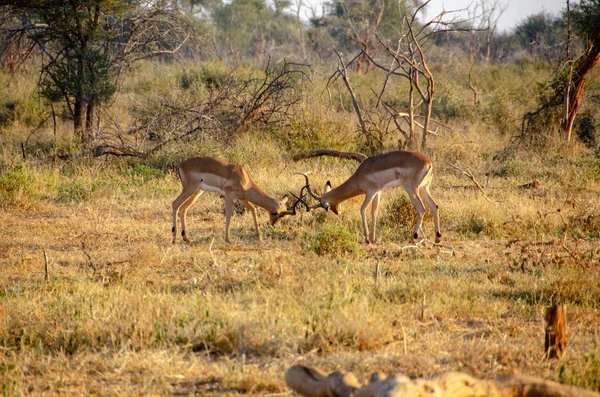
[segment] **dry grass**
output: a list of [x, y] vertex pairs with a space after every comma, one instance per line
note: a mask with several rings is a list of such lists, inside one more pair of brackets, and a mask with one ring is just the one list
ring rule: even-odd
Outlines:
[[[276, 228], [266, 226], [266, 213], [260, 215], [265, 244], [257, 249], [250, 214], [234, 216], [231, 246], [223, 243], [222, 201], [214, 195], [204, 194], [189, 213], [191, 244], [170, 245], [170, 203], [180, 189], [176, 177], [139, 166], [98, 162], [22, 169], [22, 176], [33, 188], [17, 188], [2, 201], [0, 242], [0, 389], [6, 395], [49, 394], [155, 395], [160, 394], [269, 394], [286, 392], [282, 373], [297, 361], [331, 370], [342, 368], [366, 375], [376, 370], [426, 376], [449, 370], [461, 370], [485, 379], [519, 371], [597, 390], [600, 366], [598, 244], [598, 175], [583, 187], [572, 175], [558, 184], [551, 172], [567, 177], [571, 161], [550, 170], [541, 191], [521, 191], [517, 186], [533, 177], [530, 169], [491, 179], [486, 192], [497, 204], [489, 201], [440, 159], [432, 192], [441, 205], [445, 247], [406, 248], [407, 234], [401, 218], [409, 217], [401, 190], [384, 193], [384, 209], [380, 215], [378, 243], [352, 252], [320, 256], [306, 242], [317, 237], [326, 225], [349, 231], [360, 242], [359, 199], [348, 202], [340, 216], [317, 212], [282, 221]], [[246, 161], [257, 182], [274, 195], [295, 189], [302, 182], [292, 175], [295, 170], [312, 170], [316, 187], [330, 179], [337, 186], [356, 165], [323, 158], [296, 165], [278, 157], [273, 146], [266, 145], [267, 161], [250, 160], [257, 148], [242, 143], [230, 154]], [[568, 304], [568, 351], [563, 361], [543, 361], [543, 309], [555, 301]], [[285, 166], [277, 171], [267, 165], [275, 160]], [[48, 259], [48, 275], [45, 281], [44, 251]], [[424, 230], [433, 232], [429, 217]], [[375, 263], [379, 262], [379, 275], [374, 277]]]
[[[318, 143], [346, 150], [356, 119], [315, 94], [302, 106], [297, 120], [280, 137], [251, 131], [226, 146], [180, 146], [144, 164], [115, 159], [85, 160], [40, 166], [21, 166], [19, 143], [36, 126], [15, 123], [0, 132], [0, 394], [10, 395], [190, 395], [285, 394], [284, 371], [296, 362], [329, 370], [344, 368], [365, 379], [372, 371], [401, 372], [417, 378], [455, 369], [484, 379], [520, 372], [600, 391], [600, 243], [600, 160], [576, 147], [566, 150], [559, 141], [545, 151], [520, 151], [507, 144], [510, 131], [499, 131], [508, 122], [501, 116], [496, 127], [469, 121], [450, 121], [454, 130], [431, 139], [430, 155], [436, 164], [432, 194], [440, 205], [444, 246], [407, 247], [415, 211], [401, 190], [383, 192], [375, 245], [364, 246], [359, 215], [360, 197], [345, 203], [339, 216], [319, 210], [267, 227], [267, 213], [258, 211], [265, 243], [258, 248], [250, 213], [233, 216], [230, 245], [224, 244], [223, 200], [204, 193], [188, 213], [188, 231], [193, 244], [171, 244], [171, 202], [180, 191], [177, 176], [165, 166], [193, 154], [214, 154], [244, 164], [262, 188], [276, 197], [295, 190], [304, 182], [294, 172], [311, 171], [311, 184], [319, 191], [329, 179], [335, 187], [355, 171], [357, 163], [323, 158], [291, 163], [292, 152]], [[157, 73], [148, 65], [128, 77], [114, 105], [114, 117], [129, 125], [131, 103], [144, 104], [147, 97], [173, 94], [177, 74]], [[555, 303], [567, 304], [568, 351], [561, 361], [543, 360], [544, 308]], [[30, 142], [31, 154], [70, 149], [70, 135], [62, 132], [55, 141], [50, 128], [37, 132]], [[35, 101], [28, 102], [34, 85], [16, 80], [21, 121], [36, 117]], [[521, 113], [512, 94], [493, 101], [506, 117]], [[456, 172], [450, 164], [469, 170], [485, 188], [487, 199], [466, 177]], [[434, 231], [429, 215], [423, 225], [430, 238]], [[541, 189], [519, 189], [537, 178]], [[58, 125], [61, 132], [68, 131], [68, 125]]]

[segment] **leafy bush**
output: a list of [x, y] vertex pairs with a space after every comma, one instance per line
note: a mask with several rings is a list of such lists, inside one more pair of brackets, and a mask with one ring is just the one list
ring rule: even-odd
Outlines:
[[587, 147], [592, 148], [596, 148], [600, 142], [599, 143], [599, 139], [597, 129], [597, 123], [592, 113], [588, 111], [582, 114], [577, 124], [576, 129], [577, 134], [579, 138]]
[[17, 102], [10, 100], [0, 105], [0, 126], [9, 126], [15, 119], [15, 111], [17, 104]]
[[78, 180], [74, 180], [69, 182], [58, 185], [58, 202], [76, 203], [80, 203], [88, 200], [90, 196], [92, 189], [83, 182]]
[[458, 232], [465, 235], [478, 235], [482, 234], [486, 235], [490, 237], [499, 237], [501, 233], [496, 224], [492, 221], [486, 219], [479, 214], [471, 214], [468, 218], [460, 220], [462, 221], [458, 226]]
[[407, 194], [401, 194], [390, 201], [385, 212], [385, 217], [382, 217], [386, 225], [386, 226], [396, 228], [405, 228], [408, 230], [416, 223], [416, 211], [410, 199]]
[[123, 172], [123, 175], [130, 176], [135, 179], [140, 179], [142, 183], [151, 179], [163, 177], [164, 175], [164, 171], [150, 166], [145, 164], [136, 164], [129, 170]]
[[6, 201], [14, 201], [21, 193], [32, 193], [33, 189], [31, 185], [33, 181], [33, 178], [25, 167], [18, 166], [0, 176], [0, 196]]
[[360, 247], [356, 240], [356, 236], [343, 227], [337, 226], [325, 226], [313, 236], [308, 237], [306, 234], [304, 237], [306, 244], [303, 244], [303, 248], [313, 251], [319, 256], [323, 256], [327, 255], [335, 257], [348, 253], [356, 253], [360, 252]]

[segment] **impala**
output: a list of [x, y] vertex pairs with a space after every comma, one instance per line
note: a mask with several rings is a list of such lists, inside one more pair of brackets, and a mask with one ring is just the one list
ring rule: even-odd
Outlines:
[[233, 203], [236, 198], [243, 203], [250, 211], [253, 217], [254, 224], [259, 242], [262, 241], [257, 219], [255, 205], [265, 209], [269, 212], [270, 222], [273, 226], [283, 217], [287, 215], [295, 215], [297, 205], [301, 202], [308, 207], [302, 199], [295, 196], [297, 200], [289, 210], [286, 206], [287, 195], [280, 200], [275, 199], [263, 191], [254, 181], [247, 171], [240, 165], [230, 163], [214, 157], [195, 157], [184, 161], [177, 167], [182, 187], [182, 193], [172, 202], [172, 242], [175, 243], [177, 226], [177, 212], [179, 215], [182, 229], [181, 234], [184, 241], [190, 242], [186, 233], [186, 213], [190, 207], [204, 191], [215, 192], [225, 198], [225, 241], [229, 243], [229, 232], [230, 220], [233, 210]]
[[[395, 187], [402, 185], [408, 194], [417, 212], [417, 219], [413, 231], [413, 239], [418, 237], [418, 230], [425, 237], [421, 224], [425, 209], [422, 200], [426, 202], [433, 214], [436, 234], [436, 243], [440, 243], [441, 235], [439, 225], [439, 219], [438, 206], [430, 194], [429, 187], [433, 174], [433, 164], [431, 160], [420, 153], [404, 151], [394, 151], [388, 153], [366, 158], [351, 177], [339, 186], [332, 189], [329, 180], [326, 184], [322, 196], [318, 196], [311, 190], [307, 175], [303, 174], [306, 179], [305, 187], [310, 195], [320, 202], [310, 208], [323, 208], [327, 210], [331, 209], [335, 214], [339, 213], [342, 202], [356, 196], [364, 194], [366, 196], [360, 210], [362, 221], [365, 243], [374, 242], [375, 236], [376, 215], [382, 191], [388, 188]], [[368, 231], [365, 210], [371, 204], [371, 222], [370, 235]]]

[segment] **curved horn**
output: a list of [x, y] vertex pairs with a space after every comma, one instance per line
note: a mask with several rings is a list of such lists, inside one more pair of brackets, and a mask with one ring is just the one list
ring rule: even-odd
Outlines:
[[321, 201], [321, 197], [317, 195], [311, 190], [308, 178], [308, 173], [300, 173], [298, 172], [294, 174], [296, 174], [301, 175], [305, 177], [306, 183], [305, 187], [310, 195], [315, 199], [319, 201]]
[[287, 215], [295, 215], [297, 206], [301, 203], [305, 206], [307, 212], [309, 212], [310, 208], [307, 203], [303, 200], [303, 196], [299, 197], [294, 194], [290, 192], [290, 193], [296, 200], [292, 206], [292, 209], [287, 211], [286, 212]]

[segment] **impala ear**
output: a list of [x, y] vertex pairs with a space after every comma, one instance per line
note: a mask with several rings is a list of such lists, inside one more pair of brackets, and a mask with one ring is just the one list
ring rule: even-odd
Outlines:
[[281, 198], [282, 203], [286, 204], [288, 201], [288, 196], [286, 193], [282, 198], [282, 200]]
[[324, 192], [327, 192], [331, 190], [331, 185], [330, 181], [327, 181], [325, 187]]

